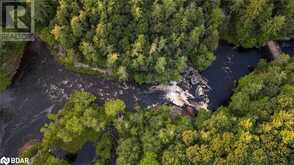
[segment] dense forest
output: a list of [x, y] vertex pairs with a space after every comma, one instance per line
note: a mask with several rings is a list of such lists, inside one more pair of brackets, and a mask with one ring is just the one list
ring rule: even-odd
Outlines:
[[114, 0], [96, 1], [74, 1], [64, 0], [60, 2], [52, 27], [49, 30], [54, 37], [54, 43], [58, 43], [64, 49], [66, 56], [62, 59], [65, 63], [74, 64], [78, 61], [107, 70], [122, 80], [126, 80], [131, 77], [140, 83], [157, 81], [161, 82], [173, 79], [179, 79], [181, 73], [187, 65], [188, 61], [201, 70], [205, 69], [214, 59], [213, 51], [216, 49], [219, 37], [218, 29], [221, 22], [221, 11], [219, 7], [219, 2], [201, 1], [197, 2], [191, 1], [118, 1]]
[[61, 59], [66, 63], [72, 64], [78, 61], [106, 70], [122, 80], [126, 80], [130, 77], [139, 83], [162, 82], [169, 80], [178, 80], [185, 67], [190, 63], [197, 69], [202, 70], [208, 67], [214, 60], [214, 51], [217, 47], [221, 32], [221, 38], [233, 43], [237, 46], [241, 46], [246, 48], [263, 46], [268, 41], [272, 40], [290, 38], [294, 31], [293, 25], [294, 19], [294, 9], [293, 1], [287, 0], [279, 2], [272, 0], [245, 0], [241, 1], [227, 0], [206, 1], [180, 0], [174, 1], [170, 0], [156, 1], [145, 0], [131, 1], [89, 1], [85, 0], [80, 2], [63, 0], [58, 7], [56, 16], [49, 31], [55, 37], [53, 43], [57, 43], [63, 47], [66, 55]]
[[226, 16], [225, 19], [223, 29], [223, 39], [238, 46], [241, 46], [246, 48], [259, 47], [263, 45], [270, 40], [280, 40], [293, 38], [294, 30], [294, 2], [291, 0], [242, 0], [238, 1], [230, 0], [222, 0], [222, 8]]
[[[292, 0], [283, 0], [279, 1], [271, 0], [196, 0], [161, 0], [137, 0], [117, 1], [101, 0], [97, 1], [89, 0], [63, 0], [57, 1], [42, 0], [36, 2], [36, 13], [37, 35], [51, 46], [59, 60], [70, 68], [76, 68], [89, 70], [94, 69], [97, 75], [108, 77], [115, 77], [121, 80], [134, 80], [139, 83], [167, 82], [169, 80], [179, 80], [184, 69], [190, 64], [200, 71], [207, 68], [215, 59], [214, 53], [220, 39], [227, 41], [237, 46], [248, 48], [261, 47], [271, 40], [291, 39], [294, 33], [294, 4]], [[4, 84], [8, 84], [6, 80], [1, 80]], [[6, 75], [12, 77], [7, 70]], [[7, 44], [14, 46], [13, 42]]]
[[[127, 108], [126, 103], [118, 99], [110, 99], [101, 104], [98, 97], [86, 91], [77, 91], [71, 95], [60, 112], [48, 115], [49, 122], [41, 128], [42, 139], [22, 152], [21, 156], [31, 158], [31, 164], [60, 165], [74, 163], [69, 160], [58, 156], [59, 151], [76, 156], [86, 144], [94, 145], [96, 150], [95, 164], [100, 165], [114, 163], [121, 165], [175, 165], [210, 164], [294, 164], [294, 58], [283, 54], [272, 62], [262, 59], [253, 72], [236, 82], [236, 88], [227, 105], [220, 106], [215, 112], [203, 109], [187, 116], [179, 107], [168, 105], [160, 105], [150, 108], [138, 105], [135, 110]], [[47, 44], [56, 60], [71, 70], [88, 74], [93, 74], [99, 78], [122, 82], [133, 81], [137, 84], [153, 84], [166, 83], [173, 80], [181, 80], [183, 72], [190, 66], [202, 73], [216, 60], [215, 52], [221, 42], [226, 42], [240, 48], [262, 48], [270, 41], [292, 40], [294, 36], [294, 0], [288, 0], [96, 0], [36, 0], [36, 38]], [[26, 42], [0, 42], [0, 93], [10, 86], [21, 61]]]
[[[251, 74], [241, 79], [229, 105], [220, 108], [214, 113], [204, 110], [199, 112], [196, 118], [186, 117], [180, 114], [170, 106], [161, 106], [156, 108], [141, 110], [135, 113], [126, 111], [125, 104], [119, 100], [109, 100], [102, 106], [98, 106], [95, 102], [95, 96], [85, 92], [77, 92], [71, 96], [61, 113], [48, 116], [52, 122], [41, 129], [44, 136], [42, 141], [24, 154], [33, 158], [33, 164], [38, 164], [42, 162], [46, 164], [67, 164], [66, 160], [59, 160], [47, 151], [61, 149], [71, 153], [77, 153], [86, 143], [90, 142], [96, 145], [97, 160], [96, 164], [104, 164], [110, 161], [113, 144], [118, 143], [116, 151], [117, 157], [116, 163], [121, 165], [134, 164], [151, 165], [162, 164], [166, 165], [185, 164], [292, 164], [294, 160], [291, 150], [294, 146], [293, 139], [294, 77], [294, 60], [285, 55], [270, 64], [262, 60], [256, 70]], [[114, 132], [118, 133], [115, 138]]]

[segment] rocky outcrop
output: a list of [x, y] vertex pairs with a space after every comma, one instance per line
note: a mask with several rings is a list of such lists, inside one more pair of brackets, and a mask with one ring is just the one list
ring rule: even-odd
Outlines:
[[165, 94], [165, 98], [173, 104], [179, 107], [184, 107], [186, 106], [195, 108], [196, 110], [203, 109], [208, 109], [209, 100], [208, 97], [207, 93], [210, 89], [210, 88], [206, 80], [201, 76], [199, 72], [191, 67], [189, 67], [185, 72], [183, 75], [183, 79], [182, 80], [178, 82], [174, 82], [174, 81], [169, 84], [165, 85], [160, 85], [154, 86], [149, 89], [152, 91], [163, 91]]
[[282, 53], [281, 49], [278, 43], [274, 41], [268, 41], [266, 45], [267, 45], [267, 48], [269, 52], [271, 60], [272, 58], [273, 60], [278, 58]]
[[193, 105], [191, 103], [190, 105], [189, 99], [194, 99], [194, 96], [187, 91], [187, 90], [185, 91], [180, 87], [177, 85], [177, 82], [172, 82], [168, 85], [161, 85], [155, 86], [150, 88], [151, 91], [156, 91], [156, 90], [165, 92], [165, 96], [167, 100], [168, 100], [172, 103], [180, 107], [182, 107], [186, 105], [191, 106]]

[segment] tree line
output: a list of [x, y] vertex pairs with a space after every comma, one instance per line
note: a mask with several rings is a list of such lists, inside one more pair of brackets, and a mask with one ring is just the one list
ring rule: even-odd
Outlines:
[[66, 49], [66, 62], [71, 63], [76, 59], [92, 66], [110, 69], [115, 76], [122, 80], [126, 80], [130, 77], [139, 83], [152, 82], [156, 81], [161, 82], [173, 79], [179, 79], [181, 73], [187, 65], [190, 60], [194, 66], [202, 70], [208, 67], [214, 59], [213, 51], [216, 49], [219, 35], [217, 30], [221, 21], [219, 2], [208, 1], [164, 0], [166, 1], [148, 0], [129, 0], [125, 1], [111, 0], [94, 1], [90, 0], [74, 1], [66, 0], [62, 0], [59, 4], [56, 16], [49, 30], [56, 42]]
[[45, 38], [51, 44], [61, 45], [66, 53], [59, 59], [69, 66], [78, 61], [96, 67], [110, 71], [112, 75], [121, 80], [133, 79], [139, 83], [164, 82], [170, 80], [178, 80], [187, 65], [192, 65], [199, 70], [205, 70], [215, 59], [214, 53], [220, 39], [225, 40], [237, 46], [248, 48], [263, 46], [267, 41], [293, 38], [294, 26], [294, 4], [292, 0], [283, 0], [279, 1], [271, 0], [192, 0], [128, 0], [124, 1], [114, 0], [100, 0], [96, 1], [88, 0], [61, 0], [58, 5], [57, 13], [49, 28], [44, 30]]

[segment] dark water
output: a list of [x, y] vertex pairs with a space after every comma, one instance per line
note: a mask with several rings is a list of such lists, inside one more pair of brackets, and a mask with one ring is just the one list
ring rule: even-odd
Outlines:
[[281, 42], [280, 43], [282, 51], [288, 54], [293, 57], [294, 55], [294, 40], [289, 40], [291, 41]]
[[211, 88], [208, 94], [210, 101], [209, 107], [214, 110], [221, 105], [225, 104], [228, 100], [232, 94], [235, 85], [237, 81], [243, 76], [251, 72], [255, 68], [259, 61], [263, 56], [262, 50], [258, 49], [248, 49], [244, 50], [236, 48], [226, 44], [221, 44], [217, 51], [216, 50], [217, 57], [215, 61], [207, 70], [202, 73], [202, 76], [208, 80], [208, 84]]
[[[132, 83], [120, 83], [109, 80], [103, 80], [93, 76], [77, 74], [67, 70], [61, 65], [56, 62], [50, 54], [50, 50], [45, 45], [37, 41], [28, 45], [20, 70], [13, 85], [7, 90], [0, 95], [0, 155], [11, 156], [16, 156], [19, 150], [24, 144], [32, 139], [37, 139], [41, 136], [39, 132], [40, 127], [48, 121], [46, 117], [48, 113], [55, 112], [61, 109], [64, 103], [70, 94], [77, 90], [83, 90], [88, 91], [96, 95], [99, 103], [111, 98], [119, 98], [125, 101], [128, 107], [131, 109], [138, 105], [148, 106], [154, 104], [160, 104], [166, 102], [160, 93], [150, 93], [147, 87], [139, 87]], [[217, 57], [216, 61], [205, 71], [201, 75], [208, 80], [208, 83], [212, 89], [209, 93], [209, 97], [211, 101], [210, 108], [215, 109], [229, 100], [234, 88], [235, 81], [252, 71], [262, 56], [262, 52], [258, 49], [240, 50], [226, 44], [221, 44], [218, 50], [216, 51]], [[283, 50], [290, 51], [293, 45], [284, 44]]]
[[[240, 78], [254, 70], [256, 66], [261, 58], [268, 58], [268, 53], [263, 48], [259, 49], [245, 49], [235, 48], [231, 45], [226, 44], [222, 43], [216, 51], [217, 57], [215, 61], [207, 70], [202, 73], [202, 76], [206, 78], [209, 85], [212, 89], [208, 94], [211, 102], [209, 106], [212, 111], [216, 109], [220, 106], [226, 104], [229, 100], [229, 99], [233, 92], [233, 90], [237, 82]], [[294, 40], [280, 42], [280, 46], [282, 51], [292, 57], [294, 56]]]

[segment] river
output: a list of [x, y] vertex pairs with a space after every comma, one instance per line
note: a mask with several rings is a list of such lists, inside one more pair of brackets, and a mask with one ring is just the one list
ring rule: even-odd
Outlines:
[[[54, 59], [46, 45], [38, 40], [27, 45], [22, 62], [17, 75], [11, 87], [0, 94], [0, 155], [11, 156], [16, 156], [19, 149], [26, 143], [32, 139], [39, 139], [41, 135], [38, 130], [47, 122], [47, 114], [60, 110], [71, 93], [77, 90], [83, 90], [88, 91], [96, 95], [99, 103], [112, 98], [119, 98], [125, 101], [129, 109], [133, 109], [138, 105], [148, 106], [168, 102], [164, 98], [162, 93], [151, 93], [148, 86], [138, 86], [131, 82], [125, 83], [121, 83], [110, 80], [104, 80], [95, 76], [78, 74], [65, 69], [63, 65], [58, 64]], [[216, 60], [210, 67], [201, 74], [207, 81], [211, 89], [208, 93], [210, 101], [209, 108], [214, 110], [221, 105], [226, 104], [232, 94], [236, 80], [252, 71], [262, 56], [262, 51], [259, 49], [238, 49], [222, 42], [216, 52]], [[290, 45], [286, 50], [290, 50]]]

